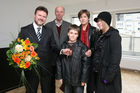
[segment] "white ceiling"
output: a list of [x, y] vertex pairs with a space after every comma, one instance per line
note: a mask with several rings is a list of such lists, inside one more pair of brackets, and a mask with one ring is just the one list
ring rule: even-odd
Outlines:
[[81, 9], [87, 9], [93, 13], [99, 13], [101, 11], [114, 11], [123, 10], [136, 9], [140, 9], [140, 0], [39, 0], [39, 1], [49, 4], [51, 7], [51, 9], [55, 9], [55, 7], [60, 5], [64, 7], [65, 7], [66, 11], [66, 13], [64, 14], [69, 15], [74, 15], [78, 13]]
[[39, 1], [43, 1], [47, 3], [53, 4], [57, 5], [55, 4], [65, 6], [69, 5], [68, 6], [72, 5], [83, 4], [89, 2], [87, 3], [91, 3], [99, 0], [41, 0]]

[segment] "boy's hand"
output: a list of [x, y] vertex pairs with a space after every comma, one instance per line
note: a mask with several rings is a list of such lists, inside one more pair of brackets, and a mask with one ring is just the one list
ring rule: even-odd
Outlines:
[[90, 57], [92, 53], [91, 50], [89, 50], [84, 54], [89, 57]]
[[63, 84], [63, 80], [61, 79], [59, 80], [61, 84]]
[[62, 50], [62, 54], [67, 55], [70, 50], [71, 49], [67, 48]]
[[83, 82], [81, 82], [81, 86], [85, 86], [85, 83]]
[[69, 51], [69, 56], [73, 55], [72, 54], [72, 50]]
[[68, 48], [64, 49], [63, 48], [62, 54], [64, 55], [71, 56], [72, 54], [72, 50], [71, 50]]

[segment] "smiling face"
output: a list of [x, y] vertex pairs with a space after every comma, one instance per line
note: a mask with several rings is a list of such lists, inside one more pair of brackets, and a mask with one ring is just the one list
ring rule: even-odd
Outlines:
[[107, 25], [106, 22], [101, 19], [98, 19], [97, 21], [97, 25], [101, 31], [102, 30], [105, 29], [106, 25]]
[[41, 10], [37, 10], [37, 11], [34, 16], [34, 20], [35, 22], [38, 26], [42, 26], [46, 21], [47, 15], [47, 13]]
[[85, 14], [87, 13], [83, 13], [80, 17], [80, 21], [82, 25], [85, 25], [89, 23], [89, 19], [87, 15]]
[[78, 37], [78, 31], [74, 30], [76, 29], [71, 29], [71, 31], [70, 29], [68, 33], [69, 41], [72, 43], [76, 42], [76, 41]]
[[97, 21], [97, 25], [102, 32], [105, 33], [107, 30], [108, 32], [109, 27], [110, 28], [108, 24], [103, 20], [102, 19], [98, 19]]

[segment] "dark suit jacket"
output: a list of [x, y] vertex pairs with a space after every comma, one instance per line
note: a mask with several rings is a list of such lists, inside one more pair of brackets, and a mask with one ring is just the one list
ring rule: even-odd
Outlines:
[[[64, 42], [65, 41], [67, 40], [67, 35], [68, 29], [71, 24], [72, 23], [67, 22], [63, 20], [62, 23], [60, 34], [60, 38], [58, 34], [56, 25], [55, 20], [54, 20], [50, 22], [45, 25], [47, 29], [49, 29], [53, 32], [54, 38], [58, 48], [61, 49], [61, 46]], [[54, 65], [56, 64], [57, 55], [54, 53], [50, 54], [54, 56], [52, 57]]]
[[53, 50], [55, 53], [59, 53], [59, 51], [57, 47], [56, 46], [56, 45], [53, 34], [50, 30], [46, 29], [43, 25], [42, 30], [41, 40], [39, 42], [37, 37], [34, 29], [33, 24], [29, 24], [31, 25], [28, 25], [24, 27], [21, 28], [21, 33], [20, 31], [19, 37], [23, 38], [24, 39], [29, 38], [32, 43], [37, 43], [38, 45], [38, 47], [35, 51], [39, 54], [37, 55], [41, 58], [40, 59], [38, 63], [39, 66], [45, 69], [48, 69], [49, 70], [52, 64], [52, 62], [50, 58], [51, 55], [50, 54]]

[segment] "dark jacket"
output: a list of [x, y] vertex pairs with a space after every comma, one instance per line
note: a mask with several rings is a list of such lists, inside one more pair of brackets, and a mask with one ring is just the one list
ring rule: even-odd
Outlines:
[[53, 51], [58, 54], [59, 54], [59, 50], [56, 45], [53, 35], [53, 33], [49, 30], [44, 27], [43, 25], [42, 30], [41, 40], [39, 42], [37, 36], [34, 29], [33, 24], [29, 24], [31, 25], [28, 25], [24, 27], [21, 28], [21, 32], [19, 33], [19, 37], [23, 39], [29, 38], [29, 40], [33, 43], [37, 43], [38, 45], [38, 47], [35, 51], [37, 52], [39, 57], [40, 57], [40, 59], [38, 63], [38, 65], [40, 65], [43, 69], [44, 67], [44, 71], [46, 71], [45, 69], [49, 70], [50, 69], [51, 69], [52, 62], [50, 58], [50, 52]]
[[[95, 45], [95, 50], [93, 58], [93, 65], [94, 71], [98, 72], [97, 88], [96, 93], [121, 93], [121, 77], [120, 68], [121, 52], [121, 38], [119, 34], [119, 31], [115, 29], [112, 27], [110, 27], [108, 31], [100, 36]], [[107, 84], [104, 83], [104, 80], [108, 81], [107, 82]]]
[[[81, 86], [81, 82], [87, 82], [88, 78], [88, 67], [87, 56], [85, 54], [86, 50], [87, 52], [87, 48], [80, 40], [75, 43], [74, 44], [74, 49], [72, 53], [71, 59], [65, 55], [61, 55], [61, 61], [57, 62], [57, 79], [63, 79], [64, 84], [66, 83], [70, 84], [74, 86]], [[62, 45], [62, 49], [68, 48], [69, 47], [68, 44], [69, 46], [68, 42], [66, 42]]]

